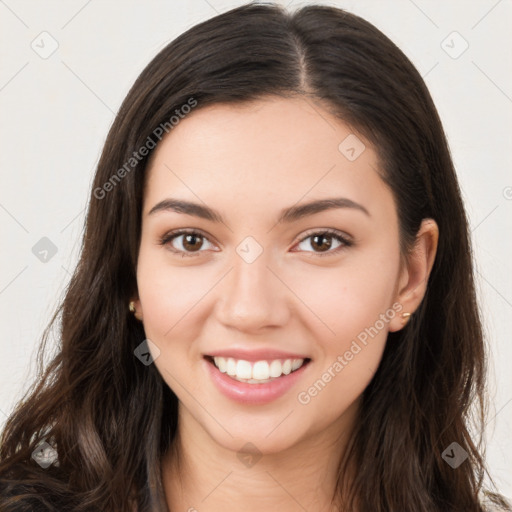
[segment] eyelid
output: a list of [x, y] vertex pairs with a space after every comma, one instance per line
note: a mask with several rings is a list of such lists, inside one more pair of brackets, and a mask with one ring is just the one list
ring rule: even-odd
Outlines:
[[[172, 241], [180, 236], [189, 234], [198, 235], [202, 238], [206, 239], [209, 243], [213, 244], [214, 243], [210, 240], [210, 236], [205, 234], [203, 231], [197, 228], [180, 228], [178, 229], [167, 232], [159, 238], [159, 244], [164, 246], [170, 244], [171, 240]], [[171, 248], [170, 251], [176, 254], [180, 254], [185, 257], [191, 256], [195, 256], [205, 251], [202, 250], [194, 252], [189, 252]]]
[[314, 235], [327, 235], [339, 240], [341, 245], [333, 250], [329, 250], [324, 252], [304, 251], [310, 255], [323, 257], [324, 256], [335, 256], [345, 249], [352, 246], [354, 243], [353, 238], [349, 235], [337, 229], [331, 228], [312, 228], [305, 233], [293, 246], [297, 245]]
[[[313, 235], [328, 235], [338, 239], [343, 244], [333, 250], [329, 250], [325, 252], [305, 251], [310, 254], [317, 256], [325, 256], [337, 254], [340, 250], [353, 245], [353, 240], [351, 236], [339, 230], [332, 228], [312, 228], [301, 235], [301, 237], [294, 242], [293, 246], [302, 243]], [[202, 238], [206, 239], [209, 243], [213, 244], [209, 236], [200, 229], [196, 228], [177, 228], [179, 229], [169, 231], [159, 238], [160, 245], [167, 245], [176, 238], [182, 235], [191, 234], [198, 235]], [[169, 249], [172, 253], [179, 254], [185, 257], [192, 256], [196, 256], [205, 251], [201, 250], [194, 252], [183, 251], [176, 249]], [[292, 251], [295, 252], [303, 252], [301, 251]]]
[[315, 234], [323, 234], [334, 235], [338, 236], [348, 243], [352, 243], [353, 241], [352, 237], [346, 233], [334, 228], [313, 228], [306, 231], [302, 236], [302, 238], [298, 239], [298, 242], [301, 242]]

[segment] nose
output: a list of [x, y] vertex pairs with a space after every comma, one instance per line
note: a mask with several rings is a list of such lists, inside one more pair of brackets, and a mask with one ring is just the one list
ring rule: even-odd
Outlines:
[[268, 252], [264, 251], [252, 264], [247, 262], [237, 254], [234, 254], [232, 268], [218, 289], [218, 300], [216, 304], [216, 314], [218, 321], [227, 327], [247, 332], [256, 332], [264, 328], [277, 327], [285, 325], [290, 315], [290, 303], [292, 292], [283, 284], [284, 280], [275, 269], [271, 268], [272, 263], [267, 256]]

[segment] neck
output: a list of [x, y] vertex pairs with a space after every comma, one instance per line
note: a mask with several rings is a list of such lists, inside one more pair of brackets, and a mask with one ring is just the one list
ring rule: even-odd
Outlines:
[[337, 512], [341, 510], [337, 499], [333, 501], [336, 491], [339, 463], [346, 448], [352, 423], [356, 408], [356, 403], [340, 420], [325, 430], [311, 436], [280, 452], [254, 455], [237, 453], [220, 445], [184, 411], [180, 410], [180, 417], [174, 447], [162, 459], [163, 484], [170, 512], [180, 511], [201, 512], [224, 512], [228, 510], [243, 510], [247, 512], [288, 512], [313, 509], [317, 512]]

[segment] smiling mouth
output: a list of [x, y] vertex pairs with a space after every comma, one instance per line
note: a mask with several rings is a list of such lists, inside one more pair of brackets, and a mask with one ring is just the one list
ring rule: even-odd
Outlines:
[[204, 356], [206, 360], [217, 368], [220, 372], [237, 381], [252, 384], [262, 384], [270, 382], [293, 373], [310, 362], [311, 358], [299, 359], [284, 359], [262, 360], [253, 362], [241, 359], [221, 357]]

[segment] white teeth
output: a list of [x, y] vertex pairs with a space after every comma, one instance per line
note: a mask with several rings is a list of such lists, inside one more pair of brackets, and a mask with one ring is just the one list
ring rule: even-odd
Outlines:
[[282, 366], [280, 361], [279, 360], [275, 360], [271, 362], [270, 367], [270, 377], [280, 377], [282, 373]]
[[294, 371], [298, 369], [302, 365], [303, 361], [304, 360], [298, 359], [294, 359], [292, 362], [291, 371]]
[[225, 358], [216, 357], [214, 358], [215, 364], [222, 373], [226, 373], [227, 369], [227, 363]]
[[242, 360], [238, 360], [236, 366], [236, 377], [244, 379], [251, 379], [252, 377], [252, 369], [251, 365], [248, 361]]
[[228, 358], [230, 359], [227, 359], [226, 367], [226, 371], [228, 375], [233, 376], [237, 375], [236, 374], [236, 363], [234, 359], [232, 358]]
[[233, 358], [213, 357], [214, 363], [220, 372], [224, 373], [240, 381], [252, 383], [261, 383], [268, 382], [273, 378], [277, 378], [283, 375], [287, 375], [301, 367], [304, 363], [304, 359], [297, 359], [275, 360], [269, 361], [263, 360], [252, 363], [245, 360], [237, 360]]
[[270, 374], [270, 370], [269, 365], [267, 361], [259, 361], [254, 364], [254, 365], [252, 369], [252, 378], [258, 380], [265, 380], [269, 378]]

